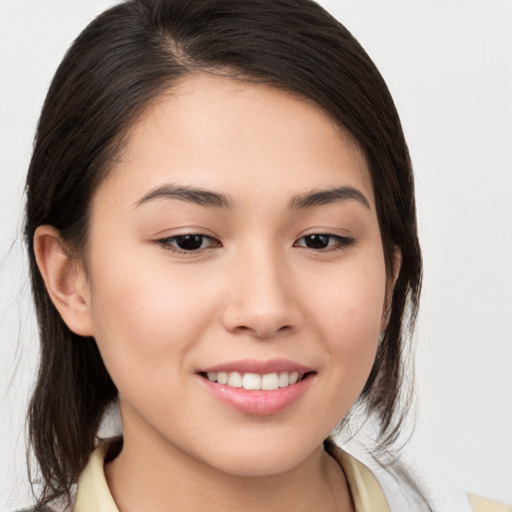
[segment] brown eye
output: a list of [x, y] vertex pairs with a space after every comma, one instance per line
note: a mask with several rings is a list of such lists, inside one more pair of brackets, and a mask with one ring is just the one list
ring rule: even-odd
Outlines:
[[194, 234], [190, 235], [179, 236], [175, 238], [175, 242], [178, 247], [183, 250], [188, 251], [192, 251], [197, 250], [202, 248], [205, 236], [199, 235]]
[[192, 234], [179, 235], [159, 240], [157, 242], [168, 250], [172, 250], [180, 252], [192, 252], [210, 248], [220, 246], [220, 242], [209, 236], [201, 234], [192, 233]]
[[328, 247], [331, 237], [328, 235], [319, 234], [315, 234], [304, 237], [306, 247], [316, 249], [323, 249]]
[[320, 233], [318, 234], [313, 234], [305, 236], [298, 240], [294, 245], [316, 250], [335, 249], [342, 249], [354, 244], [354, 239], [337, 235]]

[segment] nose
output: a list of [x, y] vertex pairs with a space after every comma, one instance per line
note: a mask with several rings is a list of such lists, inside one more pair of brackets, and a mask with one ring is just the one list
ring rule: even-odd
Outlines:
[[228, 331], [236, 333], [243, 333], [256, 338], [265, 339], [295, 331], [302, 325], [303, 317], [300, 306], [300, 302], [293, 277], [285, 262], [275, 255], [261, 254], [253, 254], [242, 258], [231, 268], [228, 298], [222, 316], [222, 324]]

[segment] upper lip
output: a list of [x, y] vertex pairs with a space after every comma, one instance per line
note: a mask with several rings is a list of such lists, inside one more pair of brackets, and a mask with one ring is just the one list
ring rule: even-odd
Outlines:
[[265, 360], [247, 359], [231, 361], [218, 364], [200, 369], [197, 373], [222, 372], [231, 372], [263, 374], [285, 372], [297, 372], [303, 374], [313, 371], [313, 369], [309, 367], [293, 361], [278, 358], [278, 359]]

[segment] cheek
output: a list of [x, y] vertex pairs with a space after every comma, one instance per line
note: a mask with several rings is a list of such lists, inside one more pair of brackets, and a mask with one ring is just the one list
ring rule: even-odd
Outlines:
[[308, 295], [311, 307], [315, 309], [315, 318], [321, 320], [318, 326], [325, 332], [327, 339], [346, 339], [348, 344], [353, 344], [355, 349], [359, 348], [358, 338], [362, 344], [367, 339], [377, 339], [380, 331], [380, 327], [383, 317], [386, 292], [386, 274], [383, 259], [378, 251], [376, 257], [356, 260], [352, 264], [340, 268], [336, 273], [326, 274], [325, 278], [321, 281], [322, 285], [308, 288]]
[[215, 313], [215, 302], [209, 287], [199, 286], [191, 280], [190, 274], [164, 272], [150, 265], [141, 265], [129, 258], [113, 258], [95, 267], [93, 276], [95, 285], [91, 295], [92, 314], [95, 338], [106, 365], [116, 384], [127, 376], [152, 372], [166, 374], [161, 378], [170, 378], [163, 365], [174, 360], [176, 365], [183, 363], [183, 356], [194, 347], [209, 320]]
[[350, 392], [339, 395], [355, 397], [359, 394], [367, 379], [375, 358], [384, 310], [386, 287], [386, 275], [383, 258], [376, 257], [369, 261], [362, 261], [341, 270], [338, 276], [331, 276], [321, 288], [309, 289], [309, 299], [315, 320], [316, 328], [322, 335], [326, 349], [330, 356], [330, 367], [332, 382]]

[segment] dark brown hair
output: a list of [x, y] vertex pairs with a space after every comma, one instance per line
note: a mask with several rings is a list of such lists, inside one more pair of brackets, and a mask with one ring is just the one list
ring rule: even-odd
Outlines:
[[408, 151], [394, 104], [384, 81], [370, 58], [346, 28], [311, 0], [128, 0], [99, 15], [76, 39], [55, 74], [41, 113], [27, 180], [26, 234], [33, 290], [41, 337], [41, 357], [39, 371], [29, 410], [30, 443], [41, 470], [43, 486], [39, 494], [39, 505], [69, 494], [70, 486], [75, 483], [93, 448], [95, 435], [106, 407], [116, 399], [117, 392], [92, 338], [81, 338], [67, 328], [49, 298], [34, 258], [33, 237], [37, 225], [53, 224], [77, 255], [87, 244], [89, 204], [94, 193], [122, 147], [124, 134], [153, 99], [191, 73], [206, 72], [266, 83], [290, 91], [315, 102], [357, 140], [366, 157], [374, 189], [387, 270], [391, 275], [395, 250], [401, 250], [402, 262], [394, 290], [388, 325], [377, 351], [376, 360], [358, 403], [368, 415], [379, 419], [379, 446], [386, 446], [395, 439], [405, 411], [398, 403], [403, 384], [408, 327], [412, 329], [417, 309], [421, 280], [421, 256], [417, 236], [412, 171]]

